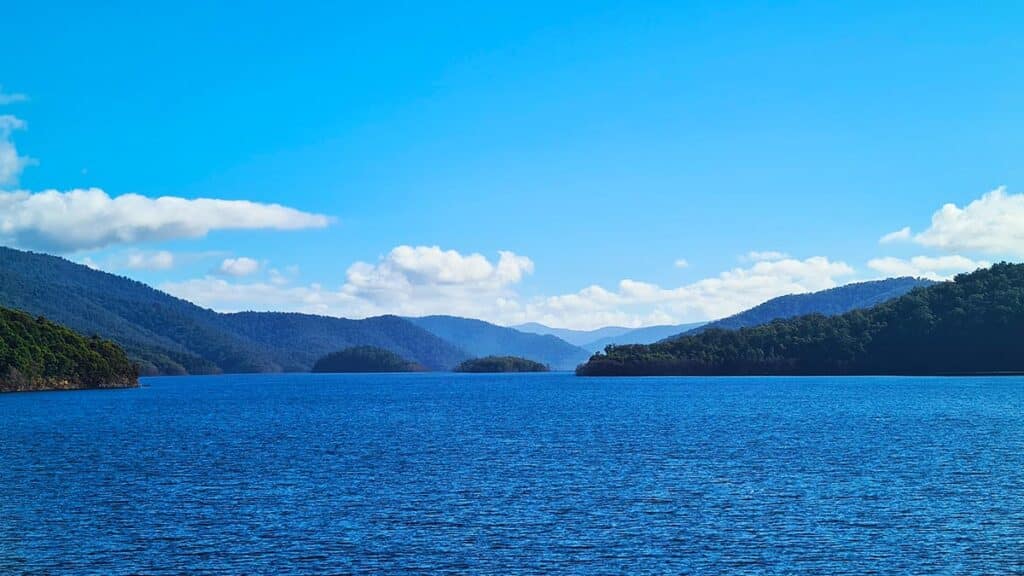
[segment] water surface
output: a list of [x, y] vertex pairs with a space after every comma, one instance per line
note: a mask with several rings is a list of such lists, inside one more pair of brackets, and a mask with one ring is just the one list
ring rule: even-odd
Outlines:
[[1024, 378], [682, 378], [578, 379], [568, 374], [490, 375], [415, 374], [411, 375], [272, 375], [144, 379], [144, 389], [0, 395], [0, 573], [76, 574], [283, 573], [419, 573], [969, 574], [1024, 573]]

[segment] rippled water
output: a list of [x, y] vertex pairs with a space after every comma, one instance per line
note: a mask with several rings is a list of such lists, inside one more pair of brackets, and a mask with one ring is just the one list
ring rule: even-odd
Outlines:
[[0, 395], [0, 573], [81, 574], [440, 572], [478, 573], [913, 574], [1006, 574], [1024, 571], [1024, 378], [897, 378], [577, 379], [570, 375], [416, 375], [290, 375], [148, 379], [140, 390]]

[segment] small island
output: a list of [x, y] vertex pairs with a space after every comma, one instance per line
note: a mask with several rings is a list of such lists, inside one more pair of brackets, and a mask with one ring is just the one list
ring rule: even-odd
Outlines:
[[549, 367], [536, 361], [514, 356], [489, 356], [485, 357], [467, 360], [463, 362], [454, 369], [455, 372], [474, 373], [495, 373], [518, 372], [549, 372]]
[[88, 338], [42, 317], [34, 317], [23, 312], [0, 307], [0, 392], [10, 392], [138, 387], [138, 371], [123, 350], [112, 342], [95, 337]]
[[372, 346], [355, 346], [331, 353], [319, 359], [312, 368], [313, 373], [371, 373], [394, 372], [419, 372], [426, 371], [425, 367], [414, 362], [409, 361], [388, 350]]

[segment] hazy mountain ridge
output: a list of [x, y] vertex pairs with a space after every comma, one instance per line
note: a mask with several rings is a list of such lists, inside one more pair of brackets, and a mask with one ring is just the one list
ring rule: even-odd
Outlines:
[[416, 318], [406, 318], [411, 322], [460, 348], [475, 357], [498, 356], [516, 356], [544, 364], [556, 370], [572, 370], [591, 355], [588, 350], [575, 346], [555, 336], [535, 334], [493, 324], [480, 320], [452, 316], [436, 315]]
[[688, 331], [665, 337], [668, 340], [682, 336], [691, 335], [715, 328], [730, 330], [760, 325], [779, 319], [791, 318], [810, 314], [837, 315], [854, 310], [868, 308], [903, 295], [916, 288], [930, 286], [936, 282], [927, 279], [908, 277], [899, 277], [882, 280], [859, 282], [811, 293], [786, 295], [774, 298], [735, 315], [707, 323]]

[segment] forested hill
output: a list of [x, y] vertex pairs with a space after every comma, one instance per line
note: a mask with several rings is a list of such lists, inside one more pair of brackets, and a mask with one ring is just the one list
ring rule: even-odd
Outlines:
[[110, 341], [85, 337], [43, 318], [37, 318], [19, 311], [0, 307], [0, 392], [40, 390], [133, 387], [138, 385], [135, 368], [123, 351]]
[[450, 369], [470, 356], [459, 348], [398, 317], [350, 320], [298, 314], [254, 313], [227, 315], [204, 309], [133, 280], [90, 269], [58, 257], [0, 247], [0, 305], [47, 317], [84, 334], [96, 334], [120, 344], [147, 372], [178, 373], [253, 372], [289, 370], [308, 371], [319, 356], [350, 346], [368, 344], [385, 348], [432, 369]]
[[319, 359], [312, 368], [312, 372], [321, 373], [369, 373], [392, 372], [416, 372], [426, 370], [423, 366], [409, 361], [390, 351], [371, 346], [357, 346], [338, 351], [327, 355]]
[[813, 293], [786, 295], [772, 299], [745, 311], [701, 326], [672, 337], [698, 333], [715, 328], [732, 329], [756, 326], [776, 320], [812, 314], [822, 314], [828, 316], [840, 314], [854, 310], [868, 308], [903, 295], [915, 288], [929, 286], [935, 283], [931, 280], [908, 277], [854, 283]]
[[474, 373], [498, 373], [521, 372], [549, 372], [549, 367], [541, 363], [520, 357], [506, 356], [487, 356], [487, 357], [471, 359], [464, 362], [455, 368], [455, 372]]
[[590, 352], [566, 342], [552, 335], [541, 335], [522, 332], [516, 329], [499, 326], [479, 320], [450, 316], [429, 316], [407, 319], [474, 356], [515, 356], [532, 360], [559, 370], [571, 370], [589, 357]]
[[714, 329], [655, 345], [611, 347], [607, 354], [598, 354], [576, 370], [579, 375], [670, 375], [817, 374], [899, 374], [916, 375], [1024, 372], [1024, 265], [1004, 263], [958, 277], [953, 281], [920, 288], [872, 308], [829, 317], [819, 314], [775, 321], [760, 326], [735, 330]]

